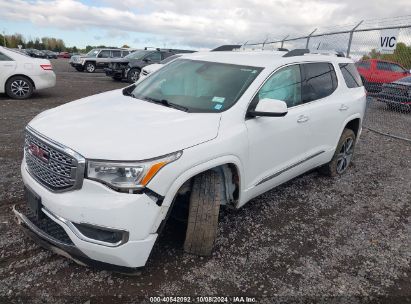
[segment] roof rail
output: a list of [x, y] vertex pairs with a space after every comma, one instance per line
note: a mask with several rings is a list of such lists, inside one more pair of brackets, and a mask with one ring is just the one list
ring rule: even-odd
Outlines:
[[286, 57], [301, 56], [305, 54], [310, 53], [310, 50], [308, 49], [296, 49], [292, 50], [283, 55], [282, 57]]
[[344, 53], [342, 51], [328, 50], [316, 50], [311, 53], [311, 54], [326, 55], [333, 55], [339, 57], [346, 57]]

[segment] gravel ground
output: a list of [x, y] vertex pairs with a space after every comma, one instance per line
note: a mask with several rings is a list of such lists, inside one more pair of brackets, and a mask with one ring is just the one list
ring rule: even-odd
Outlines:
[[72, 71], [65, 60], [55, 60], [54, 64], [58, 79], [57, 87], [36, 93], [33, 99], [26, 101], [13, 101], [0, 94], [0, 169], [2, 173], [0, 177], [0, 302], [45, 303], [128, 303], [149, 302], [149, 296], [254, 296], [257, 303], [411, 303], [411, 207], [411, 145], [407, 142], [387, 137], [365, 130], [356, 151], [355, 162], [345, 176], [332, 179], [320, 176], [317, 172], [310, 172], [256, 198], [240, 210], [222, 212], [216, 249], [211, 257], [201, 258], [183, 253], [181, 246], [183, 241], [180, 225], [170, 222], [155, 248], [147, 266], [133, 277], [79, 266], [69, 260], [42, 249], [22, 234], [14, 220], [11, 210], [12, 204], [24, 204], [19, 169], [22, 153], [23, 128], [28, 121], [41, 111], [81, 97], [125, 86], [98, 73], [92, 75]]

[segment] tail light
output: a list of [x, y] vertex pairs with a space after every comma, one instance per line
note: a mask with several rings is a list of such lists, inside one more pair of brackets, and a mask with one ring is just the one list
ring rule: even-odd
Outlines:
[[40, 67], [44, 70], [53, 70], [52, 65], [50, 64], [41, 64]]

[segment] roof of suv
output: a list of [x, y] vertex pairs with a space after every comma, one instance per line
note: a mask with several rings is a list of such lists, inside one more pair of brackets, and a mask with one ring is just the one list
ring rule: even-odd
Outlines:
[[284, 57], [282, 56], [288, 52], [280, 51], [236, 51], [232, 52], [200, 52], [189, 54], [185, 54], [184, 58], [196, 60], [242, 65], [260, 67], [271, 67], [289, 63], [304, 62], [325, 62], [348, 63], [353, 63], [351, 59], [343, 57], [338, 57], [333, 55], [311, 54], [307, 54], [300, 56]]

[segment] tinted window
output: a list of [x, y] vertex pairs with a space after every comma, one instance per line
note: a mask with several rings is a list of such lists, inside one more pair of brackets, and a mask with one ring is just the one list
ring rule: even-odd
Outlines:
[[411, 83], [411, 77], [407, 77], [403, 78], [400, 79], [396, 81], [400, 82], [404, 82]]
[[127, 55], [131, 52], [128, 51], [123, 51], [122, 53], [122, 57], [128, 56]]
[[284, 68], [278, 71], [271, 76], [261, 88], [257, 95], [259, 100], [265, 98], [281, 100], [287, 103], [287, 107], [292, 107], [301, 104], [301, 76], [300, 69], [299, 65], [293, 65]]
[[402, 73], [406, 71], [400, 66], [396, 64], [390, 64], [391, 68], [391, 71], [399, 73]]
[[112, 53], [108, 50], [103, 50], [99, 53], [98, 57], [101, 58], [110, 58], [111, 54]]
[[150, 54], [146, 57], [146, 59], [150, 59], [152, 61], [157, 62], [161, 61], [161, 53], [159, 52], [155, 52]]
[[121, 57], [121, 51], [119, 50], [113, 50], [112, 53], [112, 57], [117, 58]]
[[346, 84], [348, 88], [353, 88], [362, 86], [362, 81], [360, 76], [354, 64], [352, 63], [343, 63], [338, 65], [340, 68]]
[[356, 62], [356, 66], [360, 68], [369, 69], [370, 69], [370, 62], [366, 61], [361, 61], [357, 63]]
[[0, 52], [0, 61], [13, 61], [11, 58]]
[[387, 62], [383, 62], [377, 61], [377, 64], [376, 65], [378, 70], [391, 71], [391, 64]]
[[302, 89], [302, 100], [304, 103], [323, 98], [331, 95], [337, 86], [337, 80], [335, 72], [332, 64], [328, 63], [309, 63], [307, 64], [303, 64], [302, 68], [304, 72], [304, 79]]

